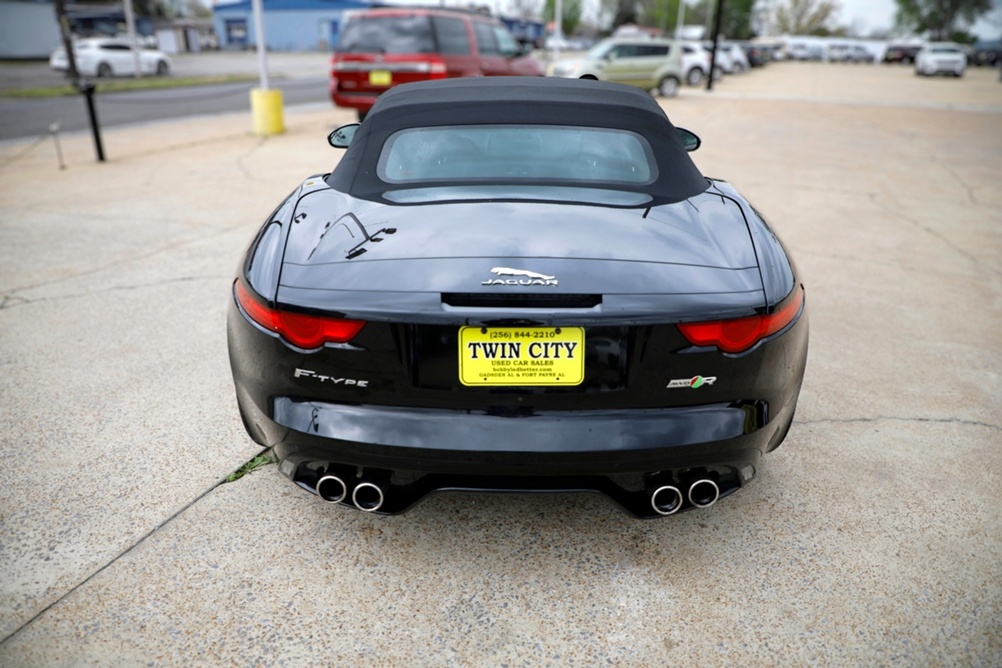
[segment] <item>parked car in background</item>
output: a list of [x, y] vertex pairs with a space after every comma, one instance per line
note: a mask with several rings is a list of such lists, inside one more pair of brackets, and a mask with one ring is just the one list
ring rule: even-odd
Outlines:
[[735, 42], [744, 52], [746, 57], [751, 67], [761, 67], [766, 65], [771, 59], [771, 50], [769, 47], [757, 44], [753, 44], [749, 42]]
[[816, 60], [821, 60], [824, 55], [824, 50], [821, 44], [817, 43], [795, 42], [791, 42], [786, 45], [786, 55], [788, 59], [801, 61]]
[[682, 60], [682, 45], [674, 40], [635, 38], [609, 38], [599, 43], [579, 59], [562, 60], [553, 65], [551, 75], [558, 77], [610, 81], [631, 85], [648, 90], [655, 90], [663, 97], [676, 97], [684, 75]]
[[923, 46], [921, 44], [905, 43], [893, 43], [888, 46], [884, 56], [884, 62], [895, 63], [912, 64], [916, 56]]
[[364, 118], [380, 94], [396, 85], [424, 80], [476, 76], [544, 76], [544, 66], [529, 54], [498, 19], [474, 12], [425, 8], [385, 8], [360, 11], [349, 16], [332, 58], [330, 92], [334, 105], [356, 109], [360, 119]]
[[971, 58], [968, 61], [970, 65], [979, 66], [984, 66], [995, 67], [1002, 59], [1002, 46], [980, 46], [975, 48]]
[[[737, 43], [725, 42], [718, 42], [716, 54], [716, 68], [727, 74], [736, 74], [741, 73], [750, 69], [750, 65], [744, 52]], [[712, 41], [707, 41], [701, 43], [704, 50], [709, 57], [712, 53], [713, 45]]]
[[[91, 77], [135, 76], [135, 57], [128, 40], [112, 38], [87, 38], [74, 41], [73, 46], [74, 59], [78, 73], [82, 76]], [[171, 61], [168, 55], [160, 50], [149, 48], [137, 48], [141, 75], [168, 75], [171, 70]], [[51, 68], [56, 71], [68, 71], [68, 59], [64, 48], [60, 47], [51, 54], [49, 61]]]
[[[681, 43], [681, 61], [684, 81], [691, 86], [697, 86], [702, 84], [710, 70], [710, 57], [700, 44], [692, 43]], [[720, 74], [715, 75], [719, 78]]]
[[915, 72], [919, 75], [951, 74], [957, 77], [963, 76], [966, 68], [967, 56], [958, 44], [945, 43], [931, 43], [922, 48], [915, 57]]
[[718, 44], [718, 51], [722, 50], [728, 55], [731, 60], [733, 73], [739, 73], [744, 72], [750, 69], [751, 65], [746, 53], [739, 43], [735, 42], [727, 41]]
[[828, 45], [826, 58], [830, 62], [865, 63], [872, 63], [875, 59], [874, 54], [867, 48], [859, 44], [834, 43]]

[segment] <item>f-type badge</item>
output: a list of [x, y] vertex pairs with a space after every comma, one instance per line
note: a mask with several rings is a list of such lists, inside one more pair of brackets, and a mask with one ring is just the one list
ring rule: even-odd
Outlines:
[[537, 285], [544, 286], [557, 286], [558, 282], [555, 276], [547, 275], [532, 271], [505, 267], [493, 267], [490, 272], [500, 277], [514, 277], [505, 279], [501, 278], [492, 279], [482, 282], [482, 285], [498, 285], [531, 286]]

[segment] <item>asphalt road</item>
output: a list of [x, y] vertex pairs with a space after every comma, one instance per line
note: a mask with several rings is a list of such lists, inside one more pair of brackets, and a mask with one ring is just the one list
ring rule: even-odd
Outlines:
[[[226, 113], [250, 109], [249, 92], [257, 83], [234, 83], [225, 84], [98, 94], [94, 98], [99, 127], [104, 128], [197, 115]], [[70, 132], [91, 129], [85, 98], [80, 96], [28, 99], [0, 98], [0, 140], [37, 137], [49, 132], [52, 123], [58, 123], [60, 131]], [[329, 102], [326, 77], [274, 80], [270, 87], [282, 90], [284, 104], [288, 106], [311, 103]]]
[[[98, 120], [102, 129], [196, 115], [208, 115], [249, 110], [249, 91], [257, 83], [240, 83], [129, 92], [100, 94], [95, 97]], [[35, 138], [49, 131], [51, 124], [59, 122], [60, 132], [89, 131], [90, 125], [83, 96], [30, 99], [0, 97], [0, 141], [22, 138]], [[328, 84], [329, 53], [270, 53], [267, 60], [271, 88], [282, 89], [285, 107], [316, 102], [330, 104], [327, 88]], [[217, 51], [195, 54], [179, 54], [172, 56], [172, 77], [236, 75], [255, 77], [259, 76], [259, 64], [256, 53], [251, 51]], [[16, 62], [0, 62], [0, 90], [53, 87], [65, 84], [65, 76], [50, 69], [45, 61]]]
[[995, 71], [972, 71], [962, 79], [917, 77], [907, 68], [787, 63], [724, 81], [712, 94], [690, 90], [662, 103], [672, 120], [704, 139], [693, 159], [703, 173], [727, 179], [756, 205], [789, 248], [805, 279], [811, 322], [810, 354], [796, 418], [786, 443], [766, 458], [754, 483], [707, 509], [650, 522], [633, 521], [597, 496], [441, 494], [402, 517], [381, 518], [325, 504], [285, 480], [273, 465], [224, 485], [225, 476], [262, 451], [244, 433], [236, 407], [226, 348], [225, 315], [236, 264], [269, 211], [304, 177], [328, 170], [339, 156], [324, 140], [332, 125], [354, 118], [346, 109], [290, 107], [285, 134], [256, 138], [247, 112], [108, 129], [109, 161], [98, 165], [85, 132], [63, 137], [66, 170], [59, 169], [52, 141], [0, 143], [0, 661], [0, 666], [343, 666], [998, 666], [1002, 664], [1002, 188], [1002, 86]]

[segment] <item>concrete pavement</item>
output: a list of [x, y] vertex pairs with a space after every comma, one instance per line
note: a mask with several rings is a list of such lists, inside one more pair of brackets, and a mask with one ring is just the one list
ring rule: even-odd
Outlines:
[[224, 310], [238, 256], [269, 211], [303, 176], [329, 170], [338, 156], [323, 136], [354, 114], [327, 108], [288, 109], [285, 136], [251, 137], [249, 113], [107, 131], [108, 164], [97, 165], [88, 134], [63, 137], [68, 170], [59, 171], [51, 142], [0, 145], [0, 541], [0, 665], [598, 665], [730, 665], [875, 664], [995, 666], [1002, 662], [1002, 209], [1002, 87], [993, 71], [972, 69], [963, 80], [915, 78], [907, 68], [785, 63], [725, 81], [713, 95], [691, 90], [665, 104], [671, 118], [705, 140], [695, 159], [705, 173], [729, 180], [753, 201], [784, 239], [804, 272], [811, 311], [811, 352], [797, 419], [785, 446], [767, 457], [758, 481], [712, 508], [656, 522], [637, 522], [595, 497], [440, 495], [403, 517], [376, 518], [319, 503], [268, 467], [231, 484], [218, 483], [260, 450], [241, 431], [226, 360]]

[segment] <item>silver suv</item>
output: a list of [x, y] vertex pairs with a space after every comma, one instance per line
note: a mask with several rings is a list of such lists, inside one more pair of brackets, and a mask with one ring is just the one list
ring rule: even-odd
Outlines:
[[612, 38], [600, 42], [580, 59], [559, 61], [553, 65], [550, 74], [558, 77], [602, 80], [623, 83], [654, 91], [664, 97], [673, 97], [677, 95], [683, 76], [680, 45], [673, 40]]

